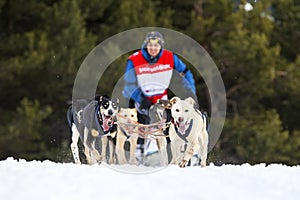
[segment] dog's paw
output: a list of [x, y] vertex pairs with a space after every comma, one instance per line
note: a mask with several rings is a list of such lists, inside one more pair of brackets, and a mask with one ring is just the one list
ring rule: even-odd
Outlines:
[[183, 160], [179, 163], [179, 167], [183, 168], [187, 166], [188, 162], [187, 160]]
[[110, 164], [115, 164], [115, 163], [114, 159], [109, 159], [107, 162], [107, 164], [112, 165]]
[[129, 162], [129, 164], [134, 165], [138, 165], [138, 163], [136, 159], [134, 158], [135, 159], [130, 159]]
[[103, 158], [101, 157], [95, 160], [97, 165], [98, 163], [100, 165], [102, 162]]
[[97, 163], [99, 165], [103, 162], [100, 160], [98, 160]]
[[81, 161], [75, 161], [75, 165], [76, 164], [80, 165], [81, 163]]

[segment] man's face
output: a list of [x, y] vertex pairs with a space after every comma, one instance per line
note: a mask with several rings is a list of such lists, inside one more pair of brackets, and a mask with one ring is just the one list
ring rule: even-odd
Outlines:
[[150, 39], [150, 41], [147, 45], [147, 50], [150, 56], [155, 57], [159, 54], [161, 47], [161, 46], [157, 41], [153, 41], [153, 43]]

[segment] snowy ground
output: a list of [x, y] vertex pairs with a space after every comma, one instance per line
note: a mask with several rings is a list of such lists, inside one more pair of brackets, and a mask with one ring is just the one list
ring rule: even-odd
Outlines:
[[169, 166], [165, 168], [133, 167], [127, 166], [125, 171], [129, 169], [136, 172], [135, 174], [120, 172], [121, 169], [116, 169], [104, 164], [91, 166], [83, 165], [77, 165], [70, 163], [56, 163], [49, 161], [34, 161], [16, 160], [10, 157], [6, 160], [0, 161], [0, 200], [19, 200], [23, 199], [30, 200], [94, 200], [98, 199], [121, 200], [133, 200], [137, 199], [142, 200], [154, 200], [158, 199], [171, 200], [213, 200], [217, 199], [226, 200], [283, 200], [296, 200], [300, 199], [300, 166], [291, 167], [275, 164], [267, 166], [263, 164], [252, 166], [245, 164], [240, 166], [234, 165], [224, 165], [220, 167], [212, 165], [205, 168], [195, 167], [190, 167], [182, 169], [176, 166]]

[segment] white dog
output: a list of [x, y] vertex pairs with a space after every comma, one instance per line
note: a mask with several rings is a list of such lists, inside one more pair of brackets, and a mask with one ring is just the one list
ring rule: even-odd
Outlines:
[[127, 160], [125, 154], [124, 145], [126, 141], [129, 141], [130, 145], [130, 154], [129, 163], [132, 164], [137, 164], [135, 157], [136, 146], [137, 146], [138, 135], [135, 130], [138, 122], [137, 115], [137, 110], [134, 108], [121, 108], [117, 116], [118, 129], [116, 139], [116, 154], [118, 162], [118, 164], [126, 164]]
[[[206, 166], [206, 162], [208, 150], [208, 133], [206, 129], [206, 116], [198, 110], [195, 106], [195, 101], [190, 97], [184, 100], [177, 97], [173, 97], [170, 101], [171, 105], [171, 112], [174, 122], [174, 126], [169, 128], [173, 128], [176, 130], [170, 131], [171, 146], [173, 159], [172, 160], [173, 163], [179, 164], [180, 167], [185, 167], [194, 154], [199, 154], [201, 161], [201, 166], [204, 167]], [[183, 158], [178, 162], [178, 147], [185, 143], [187, 145], [184, 154]]]

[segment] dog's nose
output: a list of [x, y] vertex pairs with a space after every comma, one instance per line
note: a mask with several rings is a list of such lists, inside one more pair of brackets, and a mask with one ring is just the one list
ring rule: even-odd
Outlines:
[[112, 115], [113, 113], [112, 109], [111, 111], [110, 109], [108, 112], [109, 115]]
[[179, 117], [178, 120], [179, 122], [183, 122], [184, 121], [183, 117]]

